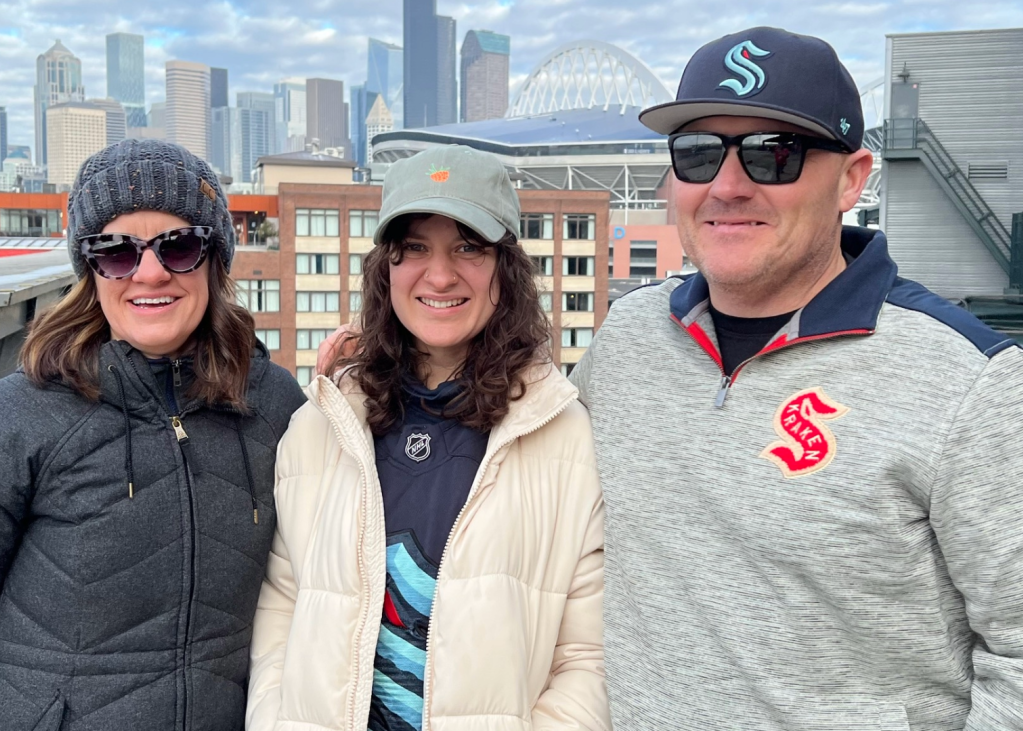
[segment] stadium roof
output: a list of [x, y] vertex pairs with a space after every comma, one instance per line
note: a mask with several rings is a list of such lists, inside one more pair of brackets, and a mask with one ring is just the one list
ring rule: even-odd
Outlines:
[[660, 142], [666, 145], [666, 138], [642, 125], [638, 120], [639, 107], [615, 107], [605, 110], [601, 108], [565, 110], [536, 116], [504, 118], [415, 129], [407, 129], [376, 135], [373, 140], [374, 148], [393, 141], [412, 140], [451, 144], [469, 140], [494, 143], [499, 146], [511, 147], [619, 142]]

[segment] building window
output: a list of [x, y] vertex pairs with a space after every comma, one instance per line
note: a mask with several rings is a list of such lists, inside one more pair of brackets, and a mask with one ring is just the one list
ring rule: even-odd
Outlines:
[[280, 349], [280, 329], [257, 329], [255, 332], [257, 339], [261, 341], [266, 347], [267, 349], [272, 351]]
[[305, 254], [301, 253], [296, 255], [296, 274], [323, 274], [334, 275], [339, 274], [339, 255], [333, 254]]
[[591, 344], [593, 336], [593, 328], [564, 328], [562, 331], [562, 337], [561, 346], [567, 348], [586, 348]]
[[235, 280], [238, 304], [252, 312], [280, 312], [280, 280]]
[[349, 312], [355, 313], [356, 312], [361, 312], [362, 308], [362, 292], [350, 292], [349, 307]]
[[520, 226], [519, 239], [534, 239], [553, 240], [553, 235], [554, 215], [549, 213], [526, 213], [520, 215]]
[[304, 387], [308, 386], [314, 376], [314, 368], [310, 366], [299, 366], [296, 370], [296, 378], [300, 386]]
[[595, 262], [595, 257], [563, 257], [563, 275], [568, 276], [594, 276]]
[[339, 293], [335, 292], [296, 292], [296, 311], [301, 312], [339, 312]]
[[363, 256], [360, 254], [349, 254], [349, 275], [362, 275]]
[[608, 274], [609, 278], [613, 278], [614, 274], [614, 245], [613, 241], [609, 243], [608, 252]]
[[539, 299], [542, 310], [548, 313], [553, 311], [553, 301], [552, 294], [548, 292], [544, 292], [539, 294]]
[[563, 239], [569, 239], [595, 240], [595, 214], [565, 214], [563, 222]]
[[368, 238], [374, 235], [378, 225], [379, 217], [379, 211], [371, 210], [351, 210], [349, 214], [350, 227], [349, 232], [350, 237], [363, 237]]
[[646, 241], [632, 240], [630, 244], [630, 277], [657, 277], [657, 241]]
[[531, 256], [535, 269], [535, 273], [540, 276], [553, 276], [553, 257], [543, 256]]
[[48, 237], [62, 234], [62, 216], [60, 210], [0, 209], [0, 236], [23, 237]]
[[328, 329], [298, 329], [296, 332], [296, 350], [316, 350], [319, 346], [333, 331]]
[[339, 237], [339, 214], [337, 210], [315, 209], [296, 209], [296, 236], [318, 236]]
[[573, 363], [567, 363], [561, 365], [561, 371], [563, 375], [567, 377], [571, 374], [577, 364]]
[[593, 312], [593, 293], [585, 292], [568, 292], [562, 294], [562, 311]]

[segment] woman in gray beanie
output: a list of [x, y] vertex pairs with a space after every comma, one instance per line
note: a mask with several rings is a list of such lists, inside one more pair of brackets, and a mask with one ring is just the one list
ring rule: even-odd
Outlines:
[[22, 351], [22, 369], [0, 381], [0, 654], [0, 727], [5, 731], [227, 731], [243, 729], [249, 641], [256, 602], [275, 525], [273, 478], [277, 443], [304, 397], [293, 377], [270, 361], [254, 335], [252, 316], [235, 303], [229, 272], [235, 238], [226, 198], [210, 166], [181, 147], [156, 140], [127, 140], [105, 148], [84, 163], [69, 197], [68, 247], [79, 281], [62, 301], [36, 318]]

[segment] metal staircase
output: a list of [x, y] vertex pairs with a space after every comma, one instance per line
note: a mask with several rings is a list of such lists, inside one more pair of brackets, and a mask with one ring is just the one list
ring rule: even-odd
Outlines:
[[[921, 161], [1006, 273], [1012, 275], [1010, 264], [1012, 247], [1012, 239], [1009, 232], [924, 121], [918, 118], [885, 120], [882, 157], [887, 160], [899, 160], [914, 159]], [[1023, 282], [1010, 280], [1010, 285], [1021, 286]]]

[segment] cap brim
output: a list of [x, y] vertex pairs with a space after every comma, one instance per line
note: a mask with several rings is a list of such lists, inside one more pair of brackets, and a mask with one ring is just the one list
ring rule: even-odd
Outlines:
[[838, 139], [832, 132], [813, 120], [765, 105], [758, 105], [754, 102], [722, 102], [718, 100], [694, 100], [682, 102], [669, 102], [643, 110], [639, 115], [639, 121], [650, 129], [664, 135], [669, 135], [688, 123], [702, 118], [714, 116], [732, 116], [761, 117], [794, 124], [833, 140]]
[[423, 198], [408, 202], [391, 212], [379, 223], [374, 236], [374, 244], [379, 245], [389, 224], [396, 218], [403, 215], [415, 213], [426, 213], [446, 216], [467, 226], [488, 242], [495, 243], [503, 238], [509, 232], [501, 222], [485, 210], [467, 201], [442, 196]]

